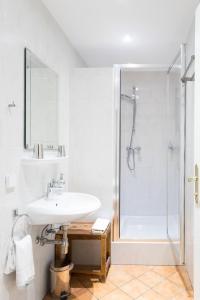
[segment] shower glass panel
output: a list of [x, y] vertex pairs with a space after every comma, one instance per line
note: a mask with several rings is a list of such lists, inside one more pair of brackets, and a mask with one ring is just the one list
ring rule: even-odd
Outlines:
[[174, 241], [180, 240], [180, 193], [181, 185], [180, 166], [182, 149], [181, 132], [181, 118], [180, 93], [181, 89], [180, 80], [180, 65], [167, 74], [167, 68], [161, 67], [146, 67], [121, 68], [120, 81], [120, 152], [119, 157], [120, 164], [119, 177], [120, 187], [119, 191], [120, 205], [119, 213], [120, 223], [120, 239], [139, 240], [166, 240], [171, 239]]
[[185, 98], [182, 94], [181, 75], [182, 74], [181, 51], [180, 54], [167, 75], [167, 88], [168, 92], [167, 111], [168, 130], [167, 131], [168, 135], [167, 137], [168, 141], [167, 162], [167, 234], [169, 239], [172, 243], [174, 251], [174, 255], [178, 258], [180, 253], [180, 242], [182, 239], [182, 217], [184, 214], [183, 210], [184, 188], [184, 159], [185, 137]]

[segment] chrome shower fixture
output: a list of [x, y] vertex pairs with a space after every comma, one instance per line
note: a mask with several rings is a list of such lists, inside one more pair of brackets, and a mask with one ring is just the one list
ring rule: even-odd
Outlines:
[[132, 94], [133, 95], [129, 96], [125, 94], [121, 94], [121, 97], [125, 98], [123, 99], [127, 99], [132, 102], [133, 107], [132, 120], [132, 126], [130, 140], [129, 145], [126, 149], [127, 153], [127, 165], [130, 171], [134, 171], [135, 169], [135, 154], [139, 152], [141, 149], [141, 147], [134, 147], [134, 142], [133, 140], [135, 132], [135, 124], [136, 118], [137, 104], [136, 100], [140, 99], [138, 98], [140, 97], [136, 94], [138, 90], [138, 88], [134, 86], [133, 86], [132, 90]]

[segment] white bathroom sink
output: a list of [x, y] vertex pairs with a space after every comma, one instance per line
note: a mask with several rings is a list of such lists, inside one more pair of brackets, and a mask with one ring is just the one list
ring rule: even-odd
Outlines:
[[42, 198], [33, 202], [27, 206], [26, 212], [30, 217], [32, 221], [32, 224], [36, 225], [49, 224], [66, 224], [84, 217], [96, 211], [100, 208], [101, 204], [100, 200], [94, 196], [88, 194], [78, 193], [62, 193], [61, 195], [57, 195], [52, 198], [48, 199], [45, 197]]

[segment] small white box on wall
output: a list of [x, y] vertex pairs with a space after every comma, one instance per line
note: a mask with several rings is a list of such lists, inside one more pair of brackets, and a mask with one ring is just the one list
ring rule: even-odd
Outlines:
[[5, 187], [8, 192], [14, 191], [16, 187], [16, 175], [14, 174], [8, 174], [10, 175], [6, 175], [5, 178]]

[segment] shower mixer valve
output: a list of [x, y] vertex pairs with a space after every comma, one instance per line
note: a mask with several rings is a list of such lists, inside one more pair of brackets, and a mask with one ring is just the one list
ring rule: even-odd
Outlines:
[[133, 147], [129, 147], [125, 148], [127, 149], [127, 151], [133, 150], [131, 151], [137, 152], [141, 151], [141, 147], [139, 146], [135, 147], [131, 148]]
[[140, 148], [142, 147], [138, 146], [133, 149], [138, 152], [142, 149]]

